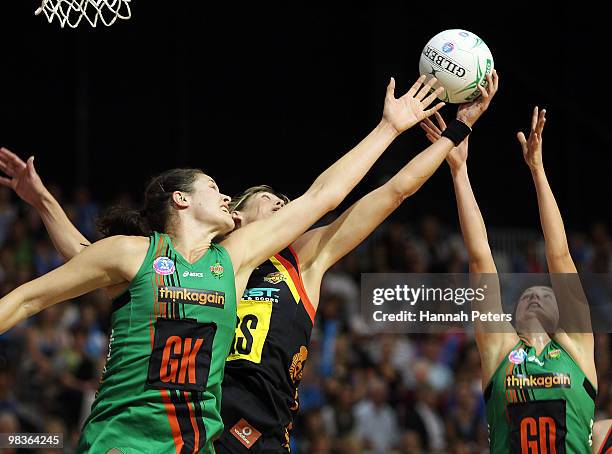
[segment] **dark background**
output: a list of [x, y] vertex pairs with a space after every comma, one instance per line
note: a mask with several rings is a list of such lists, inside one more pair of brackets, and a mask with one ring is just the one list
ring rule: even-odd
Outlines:
[[[456, 2], [452, 8], [441, 3], [390, 2], [367, 7], [347, 2], [324, 4], [294, 1], [281, 6], [267, 3], [132, 1], [133, 19], [93, 30], [84, 23], [75, 31], [33, 16], [37, 1], [4, 0], [0, 1], [0, 143], [24, 157], [34, 153], [37, 167], [45, 181], [57, 183], [68, 195], [81, 184], [89, 186], [97, 200], [111, 201], [124, 191], [139, 196], [147, 179], [158, 171], [177, 166], [198, 166], [215, 178], [224, 193], [233, 194], [251, 185], [267, 183], [295, 198], [326, 167], [365, 136], [380, 119], [385, 88], [390, 76], [396, 77], [398, 96], [417, 78], [419, 53], [430, 37], [447, 28], [463, 28], [478, 34], [491, 48], [500, 77], [500, 91], [486, 116], [478, 123], [472, 136], [470, 156], [471, 178], [488, 224], [535, 228], [538, 224], [535, 194], [515, 136], [516, 130], [528, 127], [533, 104], [548, 108], [544, 156], [550, 179], [569, 228], [584, 228], [597, 220], [612, 221], [612, 211], [608, 209], [611, 137], [607, 108], [610, 86], [607, 76], [610, 41], [603, 13], [588, 3], [516, 2], [488, 3]], [[394, 216], [403, 220], [433, 212], [446, 222], [455, 223], [455, 204], [448, 170], [444, 167]], [[412, 129], [394, 143], [348, 201], [379, 184], [427, 145], [419, 128]], [[442, 110], [448, 118], [455, 114], [453, 105]]]

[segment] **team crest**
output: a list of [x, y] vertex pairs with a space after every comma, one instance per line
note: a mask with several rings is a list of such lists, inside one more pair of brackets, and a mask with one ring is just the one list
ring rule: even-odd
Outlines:
[[264, 281], [273, 284], [278, 284], [278, 283], [286, 280], [286, 276], [283, 273], [279, 272], [273, 272], [264, 277]]
[[290, 367], [289, 372], [291, 378], [294, 384], [302, 379], [303, 374], [303, 370], [304, 364], [308, 356], [308, 350], [305, 346], [301, 346], [300, 351], [293, 356], [292, 363]]
[[554, 349], [548, 352], [547, 356], [550, 359], [556, 359], [560, 357], [561, 355], [561, 350], [559, 349]]
[[215, 264], [210, 266], [210, 270], [213, 276], [217, 278], [221, 278], [222, 277], [224, 272], [224, 267], [219, 263], [221, 262], [216, 262]]
[[172, 275], [175, 271], [175, 266], [174, 261], [167, 257], [163, 256], [155, 259], [153, 263], [153, 267], [156, 273], [162, 275]]

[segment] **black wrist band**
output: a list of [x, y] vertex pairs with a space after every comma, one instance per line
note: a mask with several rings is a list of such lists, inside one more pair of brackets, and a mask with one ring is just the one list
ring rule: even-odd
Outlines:
[[443, 132], [441, 136], [448, 138], [453, 142], [456, 147], [473, 131], [470, 127], [458, 119], [454, 119], [447, 127]]

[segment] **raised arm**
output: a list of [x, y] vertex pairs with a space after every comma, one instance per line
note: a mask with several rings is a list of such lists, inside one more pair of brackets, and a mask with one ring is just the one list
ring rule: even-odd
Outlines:
[[[478, 303], [472, 303], [472, 310], [477, 310], [483, 313], [504, 314], [501, 302], [501, 295], [497, 271], [488, 241], [485, 223], [473, 192], [469, 178], [466, 164], [468, 145], [467, 141], [456, 149], [449, 158], [452, 173], [461, 230], [468, 253], [472, 286], [486, 288], [485, 300]], [[483, 372], [483, 388], [487, 385], [495, 370], [501, 360], [519, 340], [518, 336], [509, 322], [485, 322], [478, 318], [473, 321], [475, 336], [480, 355]]]
[[[489, 244], [485, 224], [470, 183], [467, 170], [468, 138], [449, 153], [447, 159], [452, 175], [456, 198], [460, 224], [469, 259], [469, 268], [471, 273], [493, 273], [497, 272]], [[430, 141], [434, 142], [440, 139], [441, 133], [447, 128], [442, 116], [437, 113], [436, 117], [439, 127], [434, 124], [430, 119], [425, 120], [421, 125]], [[488, 86], [493, 88], [492, 96], [497, 92], [499, 80], [495, 71], [492, 76], [488, 76]], [[461, 106], [458, 114], [467, 107]], [[487, 90], [482, 96], [490, 96]]]
[[90, 243], [71, 222], [58, 202], [46, 188], [35, 169], [33, 156], [25, 162], [9, 150], [5, 148], [0, 148], [0, 170], [9, 177], [0, 177], [0, 184], [13, 189], [21, 199], [35, 208], [41, 217], [56, 249], [66, 261], [85, 249]]
[[563, 220], [546, 175], [543, 164], [542, 153], [542, 134], [546, 120], [545, 116], [546, 110], [539, 111], [537, 105], [533, 111], [529, 136], [527, 140], [523, 132], [516, 133], [522, 149], [524, 158], [531, 172], [536, 191], [541, 224], [545, 240], [545, 247], [549, 273], [576, 273], [576, 268], [570, 254], [566, 235]]
[[[485, 300], [481, 302], [472, 304], [472, 310], [476, 310], [486, 313], [503, 314], [499, 282], [496, 268], [488, 240], [486, 227], [469, 179], [467, 167], [468, 147], [468, 139], [450, 152], [447, 159], [452, 175], [461, 230], [468, 253], [469, 269], [471, 275], [472, 285], [480, 287], [486, 286]], [[481, 358], [483, 373], [483, 388], [488, 383], [503, 356], [507, 354], [519, 339], [511, 324], [507, 322], [495, 322], [495, 324], [484, 322], [477, 318], [474, 322], [475, 337]], [[423, 127], [431, 141], [436, 141], [446, 126], [440, 116], [438, 117], [439, 128], [428, 120]]]
[[[297, 252], [303, 269], [314, 275], [314, 287], [318, 287], [321, 277], [330, 267], [358, 245], [379, 225], [408, 197], [418, 191], [437, 169], [454, 146], [448, 138], [440, 138], [415, 157], [385, 184], [362, 198], [329, 225], [312, 230], [301, 236], [293, 245]], [[498, 88], [491, 78], [491, 84], [483, 90], [485, 94], [473, 102], [470, 109], [464, 108], [458, 113], [457, 118], [472, 126], [488, 107]], [[436, 116], [441, 119], [440, 113], [435, 112]]]
[[[489, 243], [485, 224], [470, 183], [467, 167], [468, 147], [468, 137], [451, 151], [447, 158], [453, 180], [460, 225], [465, 245], [468, 253], [469, 269], [470, 273], [497, 273]], [[426, 133], [429, 140], [433, 142], [439, 140], [441, 132], [447, 127], [440, 114], [437, 118], [439, 127], [429, 120], [422, 126]]]
[[[521, 131], [517, 134], [523, 153], [524, 158], [531, 172], [537, 195], [540, 219], [545, 241], [546, 257], [552, 285], [557, 301], [560, 318], [560, 327], [571, 332], [556, 335], [556, 338], [568, 348], [577, 347], [581, 358], [592, 358], [594, 350], [594, 341], [592, 333], [589, 307], [574, 263], [570, 253], [562, 217], [546, 175], [543, 164], [542, 149], [542, 135], [546, 119], [546, 110], [539, 111], [537, 105], [533, 111], [531, 122], [531, 129], [528, 139]], [[594, 368], [594, 363], [582, 367]]]
[[[294, 242], [293, 246], [299, 256], [302, 270], [316, 275], [315, 281], [319, 281], [322, 276], [331, 266], [356, 247], [368, 236], [408, 197], [415, 193], [435, 171], [444, 160], [447, 154], [455, 146], [448, 138], [442, 138], [416, 156], [385, 184], [366, 195], [349, 208], [331, 224], [308, 231]], [[312, 287], [317, 287], [318, 283], [314, 282]]]
[[392, 141], [402, 132], [431, 115], [442, 107], [442, 103], [426, 110], [440, 92], [439, 89], [429, 95], [434, 78], [423, 85], [425, 77], [421, 77], [404, 96], [396, 99], [394, 95], [395, 82], [392, 78], [387, 90], [382, 120], [376, 128], [354, 148], [320, 175], [304, 194], [290, 203], [273, 216], [267, 219], [255, 222], [237, 230], [222, 243], [229, 249], [237, 275], [243, 270], [249, 275], [251, 270], [271, 256], [288, 245], [326, 213], [334, 209], [361, 179]]
[[146, 254], [149, 243], [148, 239], [144, 237], [136, 237], [116, 236], [107, 238], [93, 244], [64, 265], [42, 276], [19, 287], [0, 299], [0, 332], [1, 334], [27, 318], [56, 303], [77, 297], [96, 289], [130, 282], [136, 274]]

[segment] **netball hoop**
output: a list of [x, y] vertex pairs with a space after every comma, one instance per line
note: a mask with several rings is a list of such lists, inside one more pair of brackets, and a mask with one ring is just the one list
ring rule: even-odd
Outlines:
[[62, 28], [66, 25], [72, 28], [77, 28], [84, 18], [92, 27], [96, 27], [99, 22], [106, 26], [112, 26], [118, 19], [125, 20], [130, 19], [131, 15], [130, 4], [131, 0], [42, 0], [40, 7], [35, 11], [35, 15], [45, 14], [50, 24], [56, 17]]

